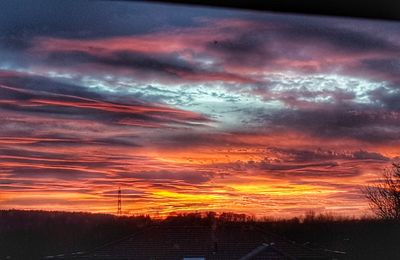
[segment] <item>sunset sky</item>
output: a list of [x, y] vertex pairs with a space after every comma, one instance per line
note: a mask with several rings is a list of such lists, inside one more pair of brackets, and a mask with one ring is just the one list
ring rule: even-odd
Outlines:
[[308, 210], [358, 216], [369, 213], [368, 204], [360, 191], [360, 187], [374, 182], [383, 169], [400, 158], [400, 23], [391, 22], [276, 14], [270, 13], [128, 2], [74, 1], [44, 0], [38, 1], [20, 0], [0, 2], [0, 144], [0, 208], [59, 210], [116, 213], [118, 186], [123, 190], [123, 214], [167, 215], [171, 212], [228, 211], [264, 216], [288, 217], [301, 215]]

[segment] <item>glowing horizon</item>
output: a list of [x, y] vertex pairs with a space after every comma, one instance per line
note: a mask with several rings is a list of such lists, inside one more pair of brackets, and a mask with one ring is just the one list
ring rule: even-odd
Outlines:
[[369, 215], [368, 203], [360, 192], [361, 186], [375, 182], [382, 170], [400, 157], [400, 27], [394, 22], [279, 14], [125, 2], [96, 2], [78, 3], [42, 0], [49, 11], [28, 4], [17, 7], [12, 2], [4, 4], [5, 16], [0, 19], [0, 177], [0, 209], [36, 209], [116, 213], [118, 186], [123, 190], [123, 214], [166, 215], [170, 213], [205, 211], [246, 213], [251, 215], [287, 217], [298, 216], [309, 210], [352, 216]]

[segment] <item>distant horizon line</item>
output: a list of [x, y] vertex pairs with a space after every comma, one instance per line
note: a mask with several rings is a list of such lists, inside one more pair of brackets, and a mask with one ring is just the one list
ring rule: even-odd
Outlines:
[[103, 212], [80, 211], [66, 210], [59, 210], [37, 209], [22, 209], [10, 208], [8, 209], [0, 209], [0, 212], [9, 211], [27, 212], [56, 213], [61, 213], [78, 214], [111, 216], [119, 218], [124, 218], [147, 217], [154, 220], [164, 220], [170, 217], [183, 217], [193, 215], [199, 215], [200, 218], [206, 218], [208, 214], [215, 214], [215, 218], [220, 218], [224, 214], [232, 214], [237, 217], [242, 216], [248, 221], [279, 221], [292, 220], [296, 219], [303, 220], [307, 218], [321, 219], [342, 220], [351, 220], [374, 219], [380, 219], [372, 214], [365, 214], [357, 216], [353, 215], [336, 214], [333, 212], [328, 211], [324, 212], [319, 212], [312, 210], [307, 210], [302, 214], [294, 216], [277, 216], [264, 216], [260, 217], [253, 214], [243, 213], [228, 211], [219, 212], [215, 211], [171, 212], [167, 214], [124, 214], [118, 215], [117, 213]]

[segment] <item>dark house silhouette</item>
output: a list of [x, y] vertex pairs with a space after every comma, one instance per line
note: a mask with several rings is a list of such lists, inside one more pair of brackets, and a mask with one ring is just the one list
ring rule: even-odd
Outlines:
[[315, 250], [287, 240], [263, 230], [255, 225], [249, 224], [228, 224], [214, 228], [209, 225], [175, 225], [154, 225], [147, 227], [136, 233], [127, 237], [87, 252], [76, 253], [68, 255], [48, 256], [47, 259], [83, 259], [126, 260], [130, 259], [137, 260], [198, 260], [202, 259], [209, 260], [247, 260], [286, 259], [339, 259], [338, 257], [330, 255], [326, 252], [321, 250]]

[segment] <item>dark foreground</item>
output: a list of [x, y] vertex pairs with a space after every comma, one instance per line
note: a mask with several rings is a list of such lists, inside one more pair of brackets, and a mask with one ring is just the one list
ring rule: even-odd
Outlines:
[[0, 259], [41, 259], [45, 256], [53, 256], [66, 253], [90, 251], [112, 241], [117, 241], [121, 238], [153, 228], [153, 230], [174, 230], [178, 227], [195, 227], [200, 230], [198, 237], [202, 231], [205, 235], [213, 225], [217, 225], [217, 229], [225, 232], [235, 230], [246, 230], [255, 228], [278, 236], [280, 240], [296, 241], [296, 247], [316, 249], [335, 256], [339, 259], [400, 259], [400, 247], [398, 246], [400, 234], [400, 225], [395, 222], [382, 221], [373, 219], [336, 219], [331, 217], [310, 215], [304, 218], [281, 221], [256, 221], [243, 215], [225, 214], [218, 217], [211, 213], [207, 214], [192, 214], [181, 216], [170, 217], [162, 221], [143, 216], [135, 217], [117, 217], [110, 215], [58, 212], [6, 210], [8, 211], [0, 211]]

